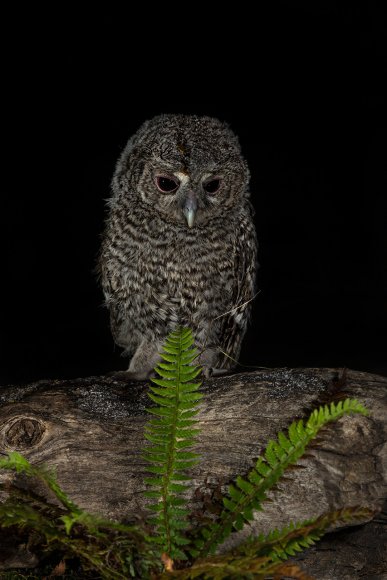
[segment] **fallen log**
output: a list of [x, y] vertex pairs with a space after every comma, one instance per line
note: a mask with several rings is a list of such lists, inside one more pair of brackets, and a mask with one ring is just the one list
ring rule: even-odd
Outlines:
[[[191, 502], [193, 509], [200, 511], [215, 489], [223, 487], [238, 474], [245, 474], [271, 437], [288, 426], [293, 419], [304, 416], [319, 403], [343, 395], [357, 398], [369, 408], [371, 416], [346, 417], [324, 430], [324, 440], [310, 458], [300, 461], [304, 468], [291, 472], [291, 479], [270, 494], [273, 502], [267, 504], [264, 512], [260, 512], [251, 528], [240, 533], [233, 543], [240, 541], [240, 535], [262, 532], [345, 506], [361, 505], [377, 511], [379, 515], [368, 524], [335, 532], [301, 556], [304, 566], [319, 579], [383, 578], [386, 570], [386, 519], [383, 515], [383, 502], [387, 494], [387, 378], [355, 371], [340, 372], [334, 369], [274, 369], [233, 375], [206, 380], [203, 386], [204, 398], [199, 416], [201, 431], [198, 448], [202, 461], [193, 471]], [[117, 520], [129, 520], [144, 511], [143, 480], [146, 474], [146, 463], [141, 455], [146, 409], [150, 404], [145, 383], [128, 383], [114, 376], [64, 380], [41, 381], [25, 386], [0, 387], [0, 442], [2, 451], [18, 450], [33, 464], [45, 463], [56, 468], [59, 483], [73, 500], [86, 510]], [[0, 569], [34, 563], [21, 548], [4, 545], [0, 549]], [[0, 471], [0, 482], [8, 481], [13, 474]]]

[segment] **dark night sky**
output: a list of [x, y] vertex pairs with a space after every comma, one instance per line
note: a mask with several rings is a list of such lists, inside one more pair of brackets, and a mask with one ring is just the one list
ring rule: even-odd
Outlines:
[[[162, 112], [204, 113], [227, 120], [239, 137], [253, 177], [251, 186], [260, 248], [259, 294], [241, 360], [244, 364], [262, 366], [338, 366], [387, 374], [387, 213], [385, 93], [385, 22], [377, 3], [360, 14], [327, 0], [307, 9], [289, 3], [265, 9], [253, 22], [250, 14], [230, 14], [227, 24], [199, 14], [184, 15], [176, 25], [163, 13], [138, 40], [132, 36], [139, 23], [132, 20], [120, 42], [107, 42], [107, 32], [115, 29], [113, 20], [96, 29], [90, 23], [90, 38], [70, 23], [65, 33], [30, 30], [28, 36], [18, 29], [5, 54], [2, 135], [8, 153], [3, 178], [1, 229], [3, 235], [2, 286], [6, 296], [2, 303], [0, 384], [52, 377], [61, 378], [103, 373], [128, 365], [110, 336], [107, 311], [102, 308], [102, 295], [93, 273], [104, 216], [104, 204], [116, 160], [127, 139], [145, 119]], [[183, 22], [192, 16], [192, 30], [184, 30]], [[154, 45], [149, 57], [142, 48], [150, 41]]]

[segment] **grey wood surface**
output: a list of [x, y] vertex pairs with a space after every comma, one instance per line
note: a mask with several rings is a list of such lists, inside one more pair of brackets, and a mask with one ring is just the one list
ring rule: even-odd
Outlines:
[[[242, 532], [227, 545], [236, 544], [247, 533], [254, 533], [285, 525], [291, 521], [306, 519], [326, 511], [349, 505], [364, 505], [380, 512], [371, 523], [331, 534], [314, 548], [301, 557], [305, 566], [320, 579], [386, 578], [386, 523], [382, 508], [386, 496], [387, 464], [387, 378], [356, 371], [347, 371], [345, 380], [340, 380], [342, 372], [336, 369], [275, 369], [257, 371], [206, 380], [203, 386], [204, 396], [199, 417], [202, 430], [198, 446], [203, 461], [195, 469], [190, 501], [194, 509], [201, 510], [201, 502], [219, 487], [224, 487], [237, 474], [245, 474], [271, 437], [287, 427], [294, 418], [304, 416], [320, 401], [329, 400], [341, 393], [357, 398], [371, 410], [371, 417], [356, 416], [344, 418], [324, 430], [324, 436], [311, 457], [300, 462], [304, 468], [290, 472], [290, 480], [270, 495], [275, 501], [267, 504], [250, 529]], [[131, 383], [112, 377], [90, 377], [81, 379], [42, 381], [25, 386], [0, 387], [0, 442], [2, 451], [19, 450], [33, 463], [45, 463], [56, 467], [59, 483], [76, 503], [89, 511], [119, 520], [131, 518], [141, 513], [144, 505], [142, 494], [146, 465], [141, 455], [146, 406], [150, 406], [145, 383]], [[8, 552], [2, 555], [0, 547], [0, 567], [7, 567]], [[12, 474], [0, 472], [0, 481], [6, 481]]]

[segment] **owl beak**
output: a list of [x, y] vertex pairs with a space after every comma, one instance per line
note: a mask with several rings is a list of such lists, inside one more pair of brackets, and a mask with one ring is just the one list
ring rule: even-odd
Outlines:
[[183, 213], [187, 221], [188, 227], [192, 229], [194, 222], [197, 209], [197, 200], [196, 196], [193, 191], [188, 192], [188, 193], [183, 206]]

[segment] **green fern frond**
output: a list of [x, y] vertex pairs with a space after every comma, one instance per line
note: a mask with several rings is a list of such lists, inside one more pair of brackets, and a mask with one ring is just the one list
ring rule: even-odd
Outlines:
[[17, 471], [15, 473], [23, 473], [29, 477], [33, 477], [44, 483], [68, 512], [60, 518], [64, 524], [66, 533], [70, 534], [72, 527], [78, 523], [90, 529], [95, 529], [99, 522], [96, 517], [89, 514], [80, 509], [68, 496], [57, 483], [56, 476], [54, 470], [48, 468], [44, 465], [36, 467], [31, 465], [26, 458], [17, 452], [10, 452], [6, 458], [0, 460], [0, 468]]
[[198, 463], [199, 458], [197, 454], [189, 450], [195, 443], [195, 438], [200, 431], [194, 426], [198, 423], [194, 418], [198, 412], [198, 403], [203, 396], [198, 390], [202, 383], [194, 381], [201, 372], [201, 368], [192, 364], [199, 352], [193, 347], [194, 340], [190, 329], [179, 328], [169, 335], [161, 353], [162, 360], [155, 369], [160, 377], [152, 379], [154, 386], [150, 387], [149, 397], [157, 406], [147, 410], [158, 418], [149, 421], [145, 428], [145, 436], [149, 444], [144, 450], [145, 457], [150, 464], [147, 470], [154, 475], [145, 480], [151, 489], [144, 494], [155, 500], [148, 508], [156, 514], [150, 520], [156, 527], [157, 535], [155, 539], [163, 552], [173, 559], [187, 559], [183, 549], [189, 542], [183, 534], [188, 525], [187, 518], [189, 511], [185, 508], [186, 500], [181, 497], [188, 489], [186, 482], [191, 480], [184, 472]]
[[49, 470], [46, 466], [35, 467], [30, 464], [27, 459], [17, 452], [10, 452], [6, 458], [0, 459], [0, 468], [17, 471], [15, 473], [23, 473], [28, 476], [37, 478], [45, 484], [53, 493], [60, 502], [72, 515], [75, 523], [78, 517], [82, 516], [83, 512], [74, 502], [72, 502], [65, 492], [61, 489], [56, 480], [55, 472], [53, 470]]
[[359, 413], [368, 416], [368, 410], [355, 399], [347, 399], [336, 404], [325, 405], [313, 411], [308, 419], [295, 421], [290, 425], [287, 435], [280, 433], [276, 441], [272, 440], [268, 444], [264, 452], [258, 459], [253, 469], [249, 473], [246, 479], [238, 476], [235, 485], [229, 485], [229, 497], [223, 500], [224, 507], [219, 520], [200, 530], [194, 541], [194, 547], [191, 553], [196, 557], [214, 553], [216, 549], [233, 531], [242, 529], [245, 523], [252, 520], [254, 511], [262, 510], [262, 504], [266, 499], [267, 493], [280, 479], [287, 468], [295, 463], [304, 455], [306, 447], [317, 435], [320, 430], [328, 423], [338, 419], [344, 415], [351, 413]]
[[[134, 566], [145, 573], [151, 568], [155, 570], [160, 569], [159, 559], [153, 548], [148, 544], [146, 533], [138, 527], [113, 522], [85, 512], [73, 503], [57, 483], [54, 472], [43, 465], [38, 467], [32, 466], [24, 456], [12, 451], [8, 456], [0, 460], [0, 468], [12, 470], [43, 482], [55, 495], [62, 507], [49, 502], [46, 497], [28, 489], [20, 488], [12, 482], [7, 490], [9, 495], [5, 502], [0, 504], [0, 527], [5, 528], [12, 526], [32, 533], [30, 537], [31, 549], [34, 545], [44, 547], [45, 556], [54, 553], [62, 554], [66, 558], [79, 558], [84, 570], [95, 570], [101, 578], [108, 580], [122, 580], [135, 575]], [[141, 552], [141, 558], [137, 555]]]
[[284, 576], [296, 578], [300, 580], [311, 580], [311, 577], [296, 565], [291, 563], [285, 565], [283, 561], [311, 546], [322, 537], [329, 527], [338, 522], [345, 523], [372, 518], [373, 512], [365, 508], [356, 507], [350, 507], [324, 514], [318, 517], [301, 523], [291, 524], [281, 530], [274, 530], [267, 535], [253, 537], [224, 555], [212, 556], [198, 560], [188, 569], [174, 571], [168, 575], [183, 580], [192, 580], [196, 578], [205, 578], [218, 580], [251, 578], [262, 579], [273, 576], [279, 578]]
[[368, 521], [375, 513], [364, 507], [353, 506], [355, 507], [347, 507], [334, 511], [323, 514], [315, 518], [300, 522], [291, 524], [279, 530], [273, 530], [266, 535], [262, 534], [256, 537], [251, 537], [232, 551], [232, 555], [255, 557], [267, 557], [274, 562], [281, 560], [285, 560], [311, 546], [325, 534], [328, 528], [338, 523], [352, 523], [358, 520], [363, 521]]

